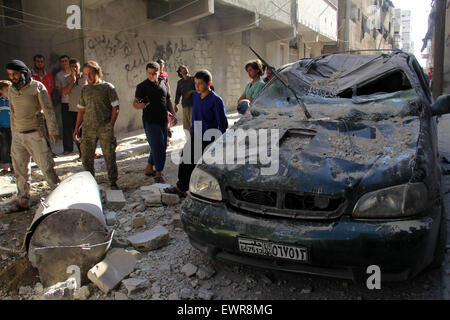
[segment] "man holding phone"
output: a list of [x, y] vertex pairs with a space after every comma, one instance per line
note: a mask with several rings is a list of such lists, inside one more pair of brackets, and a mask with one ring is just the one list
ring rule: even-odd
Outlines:
[[[161, 81], [160, 74], [160, 65], [156, 62], [149, 62], [146, 67], [146, 71], [147, 79], [138, 85], [136, 89], [133, 107], [139, 110], [143, 110], [142, 116], [144, 128], [151, 151], [148, 159], [148, 163], [145, 169], [145, 175], [154, 177], [155, 182], [160, 183], [164, 182], [162, 175], [166, 159], [167, 136], [168, 132], [167, 125], [167, 119], [168, 111], [175, 115], [168, 88], [165, 81]], [[174, 126], [178, 120], [174, 118]]]

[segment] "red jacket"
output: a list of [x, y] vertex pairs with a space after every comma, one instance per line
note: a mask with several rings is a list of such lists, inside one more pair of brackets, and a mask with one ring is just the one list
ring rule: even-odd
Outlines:
[[51, 94], [54, 87], [54, 80], [50, 72], [44, 71], [45, 72], [43, 77], [41, 78], [33, 69], [32, 71], [32, 75], [31, 75], [33, 79], [42, 83], [43, 83], [47, 90], [50, 98], [51, 100]]

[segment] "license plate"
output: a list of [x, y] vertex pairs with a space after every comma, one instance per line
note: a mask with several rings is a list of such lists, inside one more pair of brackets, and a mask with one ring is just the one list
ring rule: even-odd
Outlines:
[[308, 253], [307, 249], [303, 247], [299, 247], [283, 245], [267, 241], [250, 239], [246, 238], [238, 238], [239, 249], [241, 252], [259, 255], [264, 256], [273, 257], [292, 260], [305, 262], [309, 260]]

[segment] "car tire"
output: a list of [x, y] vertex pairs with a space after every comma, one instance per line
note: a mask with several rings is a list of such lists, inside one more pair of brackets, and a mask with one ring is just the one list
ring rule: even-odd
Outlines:
[[442, 210], [440, 222], [439, 231], [437, 242], [435, 249], [434, 258], [430, 265], [431, 270], [432, 269], [436, 269], [441, 267], [445, 259], [446, 246], [447, 238], [447, 222], [445, 209], [443, 203], [442, 204]]

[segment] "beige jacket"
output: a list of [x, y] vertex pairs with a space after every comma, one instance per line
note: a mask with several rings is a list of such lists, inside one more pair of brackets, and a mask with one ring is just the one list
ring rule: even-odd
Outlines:
[[22, 132], [32, 130], [41, 130], [44, 126], [44, 115], [48, 128], [49, 134], [58, 135], [58, 128], [54, 109], [46, 88], [42, 83], [32, 79], [30, 83], [18, 91], [15, 87], [11, 86], [9, 90], [11, 126], [12, 132]]

